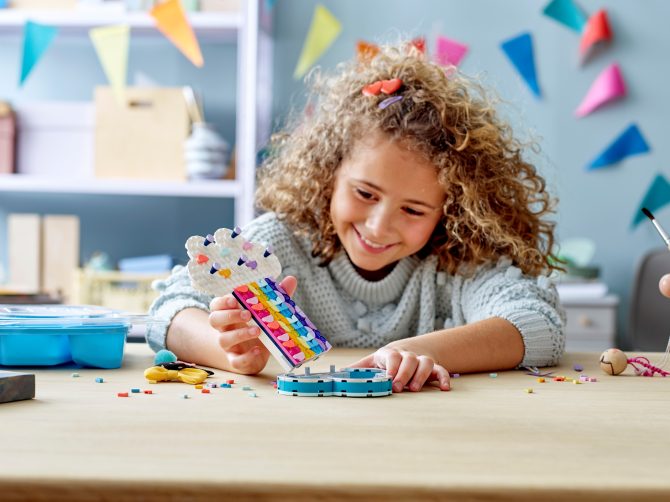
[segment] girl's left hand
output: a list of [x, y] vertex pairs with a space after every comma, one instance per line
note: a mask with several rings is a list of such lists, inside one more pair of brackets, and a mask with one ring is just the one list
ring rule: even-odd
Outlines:
[[419, 391], [428, 382], [437, 381], [441, 390], [446, 391], [450, 390], [450, 377], [448, 371], [442, 366], [436, 363], [432, 357], [415, 353], [398, 346], [390, 344], [363, 358], [349, 367], [365, 367], [370, 368], [374, 367], [385, 369], [388, 375], [393, 377], [393, 392], [401, 392], [407, 385], [410, 391]]

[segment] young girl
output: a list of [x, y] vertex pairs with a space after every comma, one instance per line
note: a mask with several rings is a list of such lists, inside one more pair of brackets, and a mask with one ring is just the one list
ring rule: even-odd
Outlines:
[[[427, 60], [421, 53], [387, 47], [370, 62], [341, 65], [337, 76], [315, 77], [311, 109], [291, 131], [274, 139], [270, 155], [261, 170], [257, 196], [258, 206], [267, 211], [242, 230], [246, 239], [270, 244], [283, 265], [284, 286], [333, 346], [380, 348], [355, 365], [385, 368], [394, 379], [393, 391], [420, 390], [426, 382], [436, 381], [442, 390], [449, 390], [449, 373], [479, 372], [509, 369], [522, 365], [543, 366], [556, 364], [564, 348], [564, 315], [550, 279], [554, 224], [543, 220], [553, 207], [541, 176], [522, 157], [522, 149], [506, 123], [502, 122], [478, 85]], [[168, 346], [180, 359], [247, 375], [262, 371], [270, 355], [258, 339], [259, 329], [246, 324], [250, 317], [230, 295], [213, 299], [192, 289], [186, 268], [176, 268], [171, 277], [157, 286], [162, 293], [152, 306], [152, 314], [172, 321], [167, 330], [152, 329], [148, 341], [155, 350]]]

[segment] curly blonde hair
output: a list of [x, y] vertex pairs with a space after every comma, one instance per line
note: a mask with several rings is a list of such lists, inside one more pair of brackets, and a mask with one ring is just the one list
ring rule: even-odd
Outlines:
[[[421, 255], [438, 255], [441, 270], [451, 273], [466, 273], [477, 265], [507, 256], [526, 273], [536, 275], [556, 269], [553, 253], [555, 223], [542, 218], [553, 211], [555, 200], [547, 193], [545, 181], [522, 156], [523, 144], [513, 136], [510, 125], [499, 118], [490, 99], [481, 85], [457, 72], [455, 68], [445, 68], [429, 61], [418, 51], [397, 46], [384, 48], [369, 62], [352, 61], [338, 65], [336, 74], [329, 76], [314, 72], [310, 75], [312, 95], [305, 112], [283, 133], [273, 136], [268, 155], [259, 172], [257, 203], [260, 209], [275, 211], [298, 235], [308, 236], [312, 244], [312, 254], [327, 264], [342, 247], [330, 217], [330, 207], [336, 171], [358, 141], [372, 132], [378, 132], [427, 158], [436, 167], [438, 179], [446, 194], [442, 216]], [[402, 88], [397, 92], [403, 99], [385, 108], [377, 106], [387, 95], [367, 96], [362, 94], [363, 87], [376, 81], [394, 78], [402, 79]]]

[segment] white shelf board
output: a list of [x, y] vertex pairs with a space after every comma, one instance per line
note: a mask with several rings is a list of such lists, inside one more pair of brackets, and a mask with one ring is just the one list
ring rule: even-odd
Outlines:
[[[80, 34], [98, 26], [107, 26], [121, 24], [129, 25], [132, 33], [160, 35], [154, 20], [147, 12], [108, 12], [104, 10], [64, 10], [63, 11], [0, 9], [0, 34], [5, 33], [20, 32], [27, 20], [57, 27], [65, 33]], [[243, 16], [241, 12], [232, 11], [230, 12], [193, 12], [188, 14], [191, 25], [198, 36], [210, 38], [229, 38], [234, 39], [243, 25]]]
[[165, 181], [101, 179], [67, 179], [44, 176], [22, 175], [0, 175], [0, 193], [7, 192], [23, 192], [118, 195], [192, 197], [235, 197], [240, 195], [241, 185], [237, 180], [210, 180], [179, 182]]

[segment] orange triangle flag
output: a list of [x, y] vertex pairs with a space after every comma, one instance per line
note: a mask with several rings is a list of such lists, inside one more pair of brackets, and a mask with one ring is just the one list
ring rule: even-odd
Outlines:
[[204, 64], [203, 57], [198, 42], [186, 16], [180, 1], [178, 0], [167, 0], [166, 2], [158, 4], [151, 9], [151, 16], [156, 20], [157, 28], [196, 66], [201, 68]]
[[613, 37], [606, 11], [603, 8], [591, 16], [588, 20], [583, 32], [580, 42], [579, 50], [582, 61], [586, 61], [593, 52], [597, 45], [601, 45], [606, 42], [610, 42]]
[[361, 40], [356, 43], [356, 50], [358, 61], [361, 63], [366, 64], [373, 60], [379, 52], [379, 48], [377, 45]]

